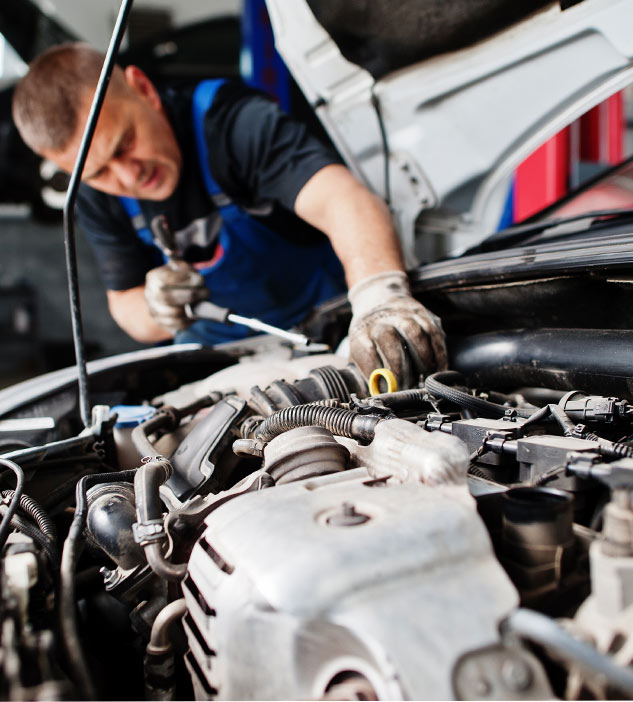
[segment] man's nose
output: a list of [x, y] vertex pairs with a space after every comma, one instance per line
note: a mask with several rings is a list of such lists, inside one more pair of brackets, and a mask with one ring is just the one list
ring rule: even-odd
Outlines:
[[127, 187], [133, 187], [138, 183], [143, 169], [142, 164], [136, 159], [131, 159], [113, 159], [110, 165], [111, 170], [122, 186]]

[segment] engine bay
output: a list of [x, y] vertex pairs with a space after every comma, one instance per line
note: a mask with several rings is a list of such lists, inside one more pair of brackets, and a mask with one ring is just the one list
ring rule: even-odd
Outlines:
[[516, 387], [512, 392], [470, 386], [458, 371], [437, 372], [412, 390], [394, 390], [387, 372], [379, 371], [368, 384], [356, 368], [335, 354], [298, 355], [282, 343], [269, 342], [253, 353], [215, 363], [214, 373], [184, 383], [172, 365], [170, 384], [160, 395], [142, 398], [141, 374], [132, 374], [127, 393], [100, 392], [111, 404], [94, 404], [91, 427], [75, 433], [65, 393], [42, 395], [38, 411], [3, 422], [2, 583], [2, 694], [11, 699], [529, 699], [623, 698], [632, 694], [630, 617], [633, 610], [632, 405], [627, 398], [540, 387]]

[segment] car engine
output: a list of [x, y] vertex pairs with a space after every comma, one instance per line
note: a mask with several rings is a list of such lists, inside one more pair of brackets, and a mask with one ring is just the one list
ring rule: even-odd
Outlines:
[[[25, 409], [2, 421], [2, 484], [1, 655], [2, 695], [8, 699], [616, 699], [633, 696], [631, 617], [633, 613], [632, 405], [627, 398], [528, 386], [503, 391], [471, 385], [457, 370], [434, 373], [412, 390], [396, 390], [387, 371], [377, 370], [368, 384], [356, 368], [334, 353], [301, 354], [271, 341], [232, 357], [210, 350], [168, 349], [164, 358], [131, 366], [120, 359], [106, 383], [95, 380], [91, 427], [77, 430], [76, 396], [67, 386], [43, 392]], [[202, 356], [194, 374], [177, 360]], [[160, 395], [146, 395], [148, 388], [164, 388]]]

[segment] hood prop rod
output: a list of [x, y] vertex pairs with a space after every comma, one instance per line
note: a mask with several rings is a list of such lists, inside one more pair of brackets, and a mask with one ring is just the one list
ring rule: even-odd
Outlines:
[[113, 70], [115, 61], [127, 24], [133, 0], [122, 0], [116, 22], [93, 99], [76, 160], [70, 179], [63, 213], [64, 219], [64, 236], [68, 284], [75, 355], [78, 373], [79, 397], [79, 406], [81, 418], [86, 428], [91, 422], [91, 413], [80, 300], [74, 219], [74, 212], [79, 185], [98, 119]]

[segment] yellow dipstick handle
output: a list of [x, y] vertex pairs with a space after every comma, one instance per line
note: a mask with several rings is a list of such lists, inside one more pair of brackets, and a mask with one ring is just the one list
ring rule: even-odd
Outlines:
[[373, 370], [369, 378], [369, 387], [370, 395], [375, 396], [381, 394], [381, 391], [379, 387], [379, 381], [381, 378], [385, 380], [387, 385], [387, 392], [394, 392], [398, 390], [397, 380], [393, 372], [386, 368], [378, 368]]

